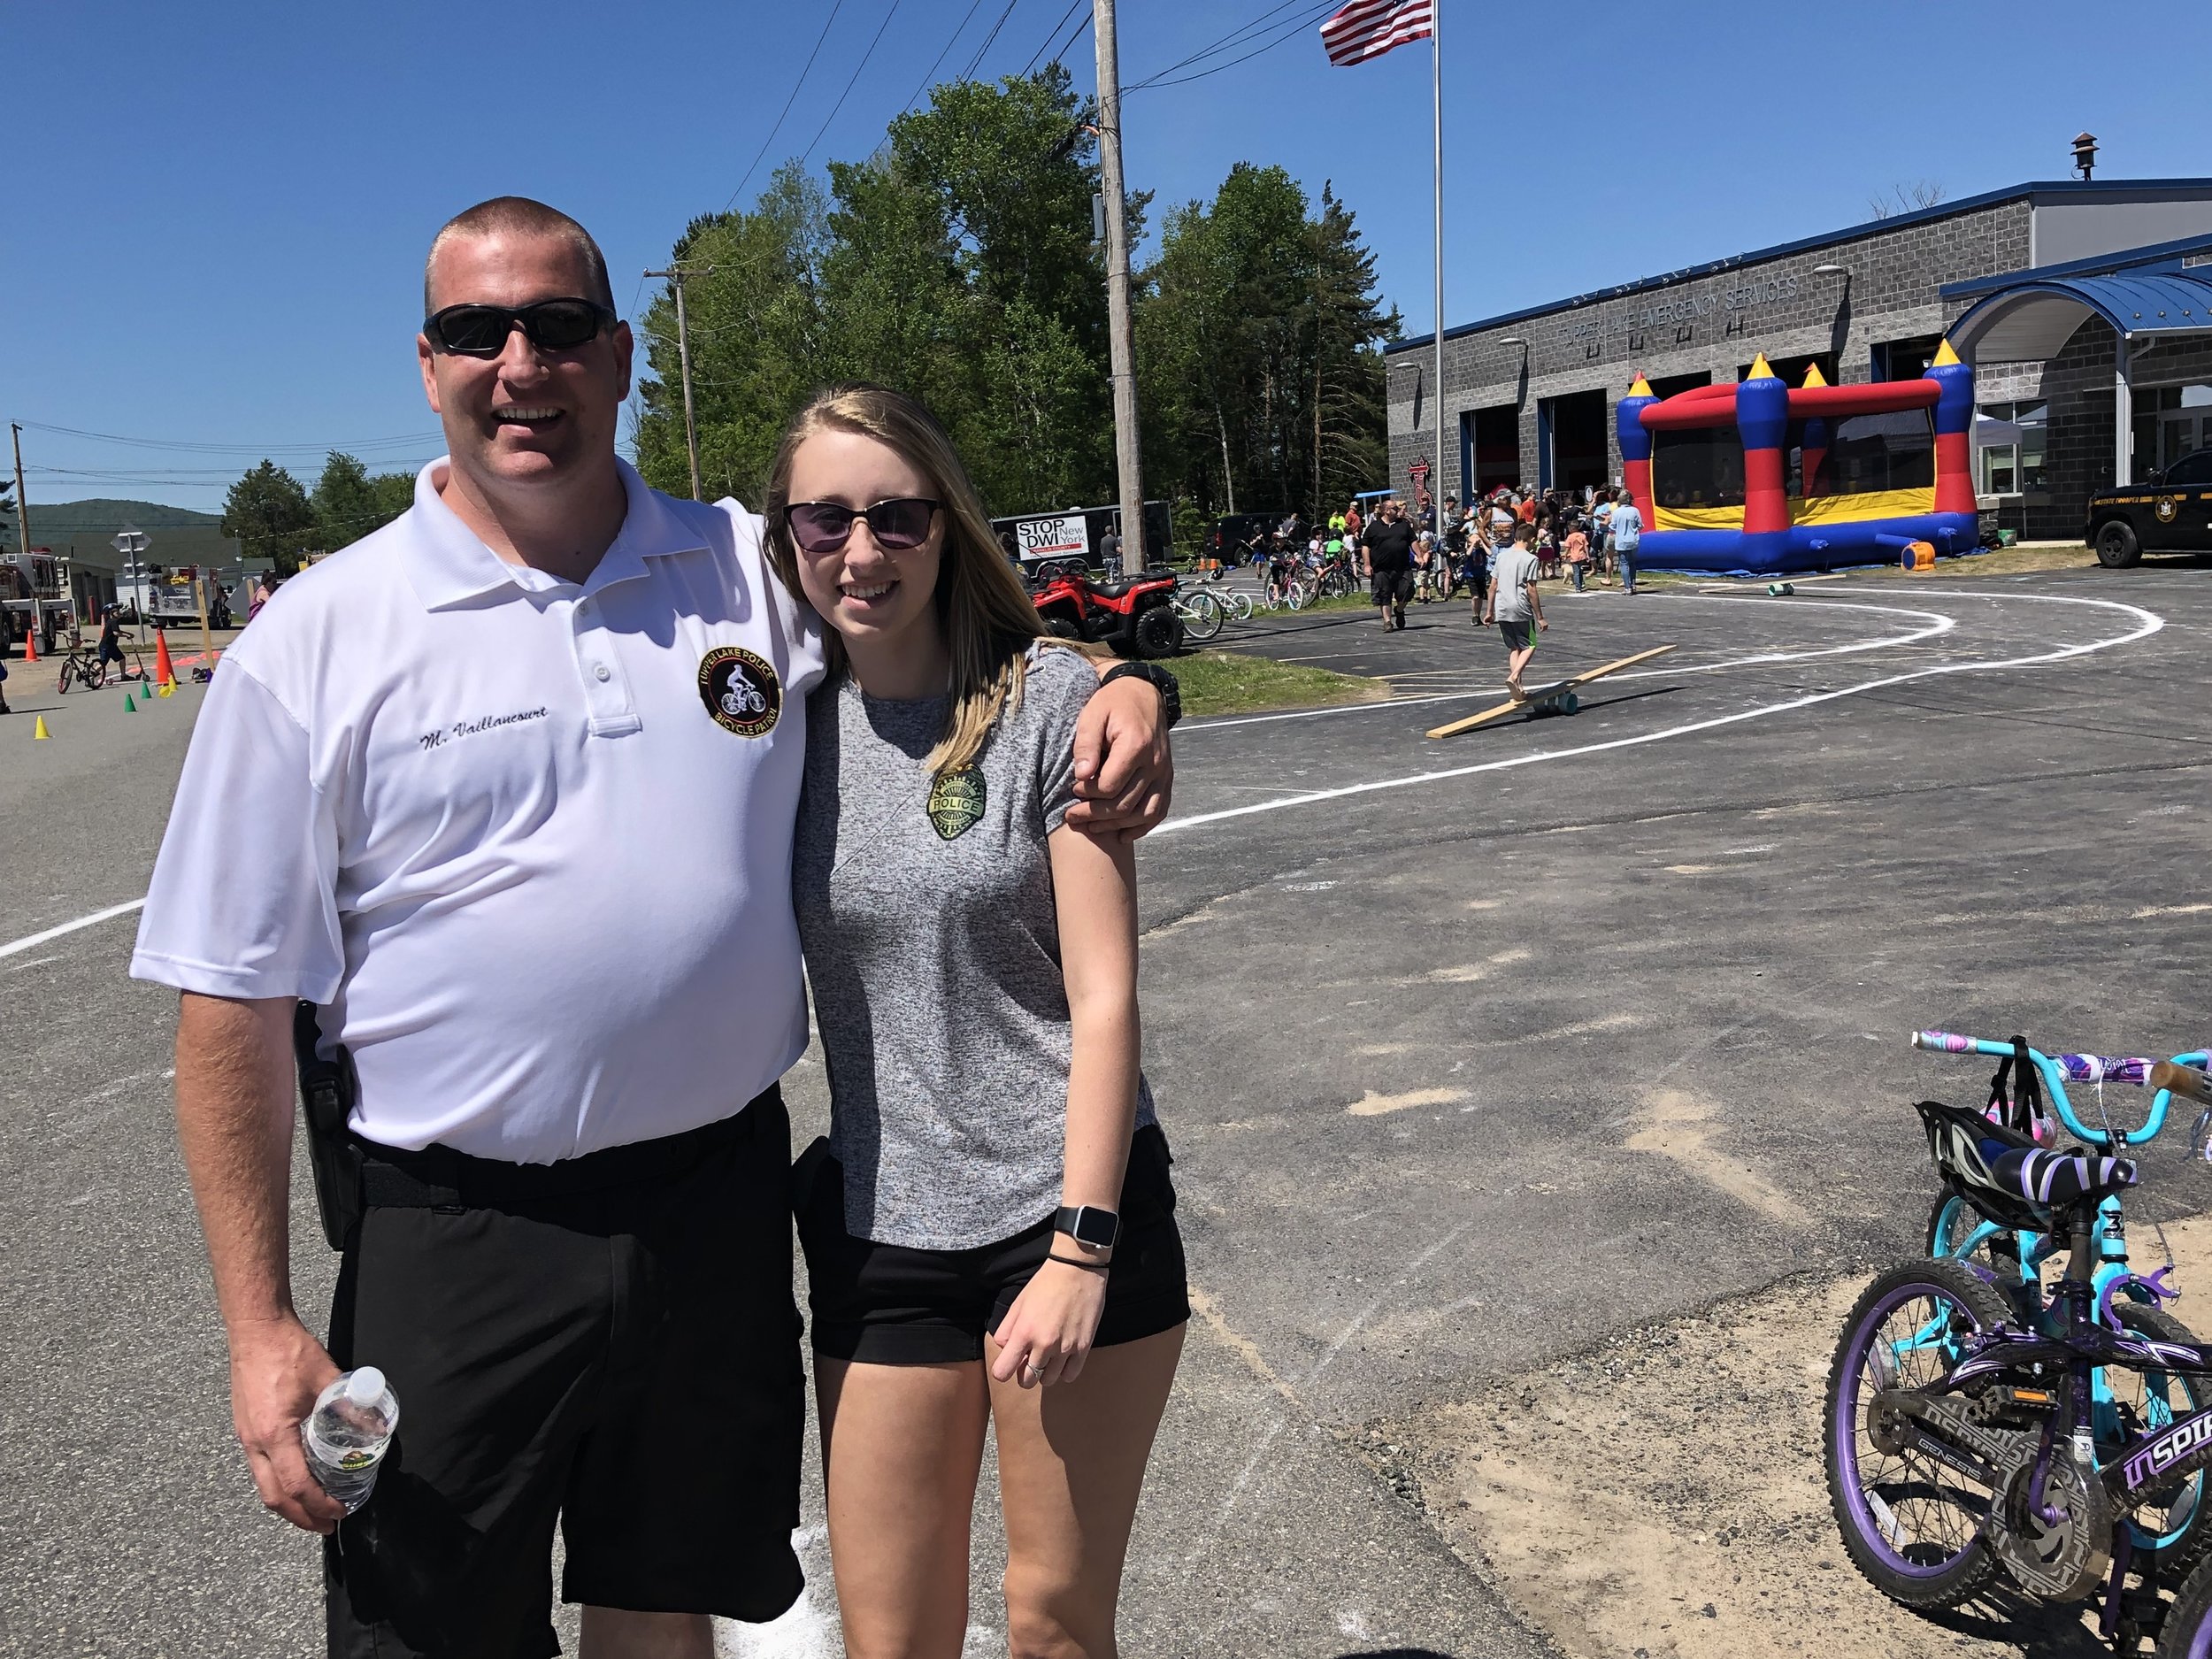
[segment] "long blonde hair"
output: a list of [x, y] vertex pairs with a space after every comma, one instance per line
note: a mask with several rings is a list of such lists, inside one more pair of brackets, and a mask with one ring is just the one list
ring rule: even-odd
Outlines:
[[[951, 708], [943, 733], [926, 760], [933, 775], [943, 776], [972, 765], [1000, 718], [1018, 706], [1025, 682], [1027, 648], [1045, 632], [1026, 589], [995, 537], [983, 505], [944, 428], [919, 400], [900, 392], [868, 383], [847, 383], [819, 391], [795, 417], [773, 457], [764, 506], [766, 549], [772, 568], [795, 599], [806, 598], [798, 578], [798, 553], [787, 524], [790, 478], [796, 450], [808, 437], [827, 429], [875, 438], [923, 475], [940, 504], [943, 530], [933, 603], [951, 664]], [[832, 628], [827, 642], [832, 675], [846, 669], [841, 641]]]

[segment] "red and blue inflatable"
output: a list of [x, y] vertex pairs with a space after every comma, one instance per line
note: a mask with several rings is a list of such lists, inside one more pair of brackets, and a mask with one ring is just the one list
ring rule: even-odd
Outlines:
[[1928, 542], [1939, 553], [1964, 553], [1978, 546], [1978, 529], [1968, 437], [1973, 413], [1972, 373], [1946, 341], [1922, 378], [1831, 387], [1813, 366], [1800, 388], [1789, 388], [1759, 354], [1746, 379], [1733, 385], [1704, 385], [1661, 400], [1640, 374], [1617, 410], [1624, 482], [1647, 526], [1637, 560], [1643, 568], [1750, 574], [1791, 572], [1896, 559], [1913, 542]]

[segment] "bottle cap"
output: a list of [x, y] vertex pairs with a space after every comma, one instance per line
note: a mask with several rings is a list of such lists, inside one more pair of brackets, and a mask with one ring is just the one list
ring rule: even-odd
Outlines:
[[384, 1374], [375, 1366], [365, 1366], [352, 1372], [346, 1380], [346, 1398], [353, 1404], [363, 1407], [373, 1405], [384, 1392], [387, 1385]]

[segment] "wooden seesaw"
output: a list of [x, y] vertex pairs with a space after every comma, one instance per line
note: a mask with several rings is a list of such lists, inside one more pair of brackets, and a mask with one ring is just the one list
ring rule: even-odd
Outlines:
[[1667, 643], [1605, 664], [1530, 692], [1519, 702], [1509, 701], [1426, 732], [1425, 736], [1432, 739], [1450, 737], [1520, 711], [1532, 718], [1577, 713], [1580, 705], [1576, 688], [1624, 669], [1672, 651], [1678, 646]]

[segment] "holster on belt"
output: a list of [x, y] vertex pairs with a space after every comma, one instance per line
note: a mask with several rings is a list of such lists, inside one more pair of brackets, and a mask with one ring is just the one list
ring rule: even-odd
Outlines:
[[319, 1028], [316, 1006], [302, 1000], [295, 1010], [294, 1041], [311, 1164], [326, 1239], [332, 1248], [343, 1251], [360, 1222], [364, 1209], [363, 1178], [364, 1151], [348, 1126], [358, 1085], [349, 1053], [341, 1045], [332, 1059], [322, 1058], [319, 1053]]

